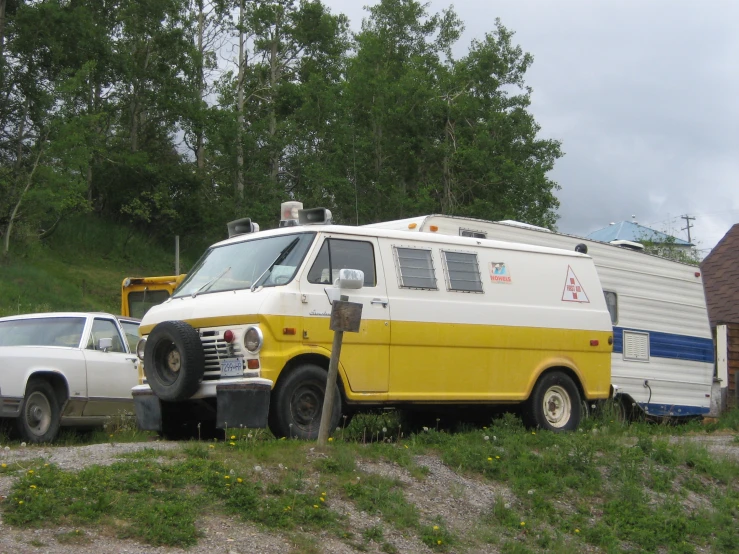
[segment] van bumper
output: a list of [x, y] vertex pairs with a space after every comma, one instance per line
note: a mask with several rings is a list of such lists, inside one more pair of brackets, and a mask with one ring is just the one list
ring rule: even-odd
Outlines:
[[271, 380], [260, 378], [238, 378], [204, 382], [190, 400], [172, 403], [161, 401], [147, 384], [139, 385], [131, 389], [138, 426], [141, 430], [164, 431], [163, 414], [168, 405], [183, 405], [189, 402], [216, 398], [215, 426], [220, 429], [235, 428], [265, 428], [267, 424], [272, 384]]

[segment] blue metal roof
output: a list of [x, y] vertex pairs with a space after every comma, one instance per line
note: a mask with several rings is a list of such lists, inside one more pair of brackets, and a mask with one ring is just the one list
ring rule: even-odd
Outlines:
[[590, 233], [586, 238], [608, 243], [614, 240], [625, 240], [637, 242], [646, 240], [650, 240], [656, 243], [662, 243], [674, 239], [674, 244], [678, 246], [692, 246], [694, 245], [682, 239], [668, 235], [659, 231], [628, 221], [620, 221], [604, 228]]

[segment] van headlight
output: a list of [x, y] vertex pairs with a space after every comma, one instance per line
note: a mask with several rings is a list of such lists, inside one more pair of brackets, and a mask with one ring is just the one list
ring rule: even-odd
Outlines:
[[146, 338], [141, 338], [138, 342], [136, 348], [136, 354], [138, 358], [142, 361], [144, 361], [145, 349], [146, 344], [147, 340]]
[[258, 327], [250, 327], [246, 332], [244, 338], [244, 344], [246, 349], [251, 353], [257, 353], [261, 347], [263, 343], [263, 334]]

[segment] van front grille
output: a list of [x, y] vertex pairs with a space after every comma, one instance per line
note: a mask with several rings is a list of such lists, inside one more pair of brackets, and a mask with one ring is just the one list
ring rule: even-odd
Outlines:
[[201, 336], [201, 342], [203, 347], [205, 359], [205, 365], [204, 380], [216, 380], [220, 379], [220, 359], [227, 358], [243, 355], [241, 348], [238, 344], [229, 345], [226, 341], [212, 336]]

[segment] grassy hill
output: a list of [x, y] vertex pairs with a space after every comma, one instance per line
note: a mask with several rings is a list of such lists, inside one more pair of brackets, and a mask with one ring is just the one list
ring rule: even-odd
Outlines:
[[[92, 214], [65, 220], [49, 239], [39, 242], [29, 242], [15, 247], [8, 259], [0, 261], [0, 316], [37, 312], [60, 311], [93, 311], [120, 312], [120, 287], [124, 277], [139, 276], [170, 275], [174, 273], [175, 266], [174, 237], [170, 249], [142, 233], [101, 219]], [[192, 243], [181, 255], [181, 268], [184, 272], [200, 254], [205, 245]]]

